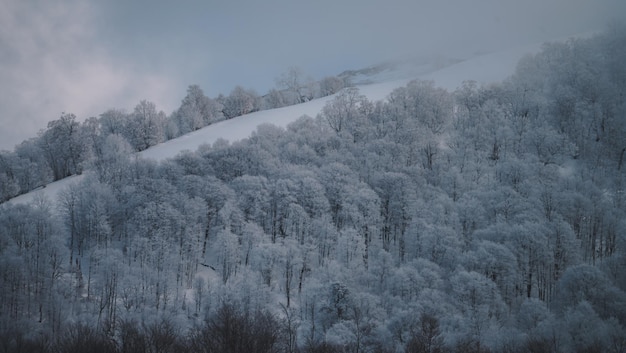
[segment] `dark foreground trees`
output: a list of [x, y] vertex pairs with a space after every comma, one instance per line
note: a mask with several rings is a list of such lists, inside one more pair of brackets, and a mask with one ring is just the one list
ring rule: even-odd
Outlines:
[[24, 332], [14, 329], [0, 330], [0, 352], [7, 353], [27, 352], [56, 353], [180, 353], [187, 352], [210, 353], [261, 353], [288, 352], [286, 342], [289, 338], [283, 334], [280, 321], [270, 313], [260, 310], [248, 311], [231, 304], [224, 304], [202, 324], [186, 333], [170, 319], [162, 318], [149, 324], [126, 320], [119, 323], [115, 332], [108, 332], [102, 327], [98, 327], [87, 324], [73, 324], [68, 326], [56, 337], [32, 334], [28, 337]]
[[444, 341], [439, 326], [439, 320], [434, 316], [427, 313], [423, 313], [420, 318], [420, 324], [407, 344], [405, 349], [405, 353], [441, 353], [445, 352], [444, 345]]
[[250, 352], [269, 353], [278, 351], [280, 336], [279, 322], [269, 312], [259, 311], [252, 312], [236, 308], [234, 305], [227, 304], [222, 307], [200, 327], [193, 330], [188, 340], [189, 348], [192, 352], [215, 353], [241, 353]]

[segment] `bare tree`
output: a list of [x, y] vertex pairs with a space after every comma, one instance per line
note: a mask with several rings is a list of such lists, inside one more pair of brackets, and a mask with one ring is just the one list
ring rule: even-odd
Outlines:
[[314, 92], [311, 78], [306, 76], [302, 69], [298, 67], [292, 67], [276, 79], [277, 86], [287, 92], [291, 99], [290, 103], [295, 104], [306, 102], [314, 97]]

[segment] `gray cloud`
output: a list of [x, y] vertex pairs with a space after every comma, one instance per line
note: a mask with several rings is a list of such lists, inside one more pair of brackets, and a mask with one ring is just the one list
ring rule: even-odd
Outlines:
[[9, 149], [25, 138], [32, 136], [50, 120], [58, 117], [62, 111], [72, 112], [83, 118], [98, 114], [111, 107], [131, 109], [140, 99], [150, 99], [168, 113], [179, 103], [188, 84], [199, 84], [208, 95], [227, 94], [237, 84], [256, 89], [260, 94], [274, 85], [274, 79], [288, 67], [297, 65], [315, 77], [339, 73], [345, 69], [356, 68], [403, 56], [432, 55], [464, 56], [604, 28], [611, 19], [624, 21], [626, 3], [622, 0], [352, 0], [269, 0], [207, 1], [195, 0], [176, 2], [138, 0], [84, 1], [6, 0], [0, 18], [0, 149]]
[[48, 121], [59, 118], [62, 112], [71, 112], [83, 119], [100, 113], [111, 107], [128, 108], [144, 97], [173, 106], [177, 99], [171, 98], [171, 87], [177, 85], [173, 76], [168, 77], [152, 72], [136, 73], [131, 65], [122, 62], [100, 45], [92, 24], [94, 13], [90, 4], [82, 1], [67, 1], [51, 2], [43, 0], [35, 1], [5, 0], [0, 19], [0, 149], [10, 149], [23, 140], [35, 136], [38, 130], [45, 128]]

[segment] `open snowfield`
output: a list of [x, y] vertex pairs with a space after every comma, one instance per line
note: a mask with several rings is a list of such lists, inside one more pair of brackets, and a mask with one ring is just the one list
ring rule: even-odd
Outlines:
[[[257, 112], [241, 116], [214, 124], [180, 137], [152, 147], [139, 153], [139, 157], [153, 159], [159, 161], [173, 157], [185, 150], [194, 151], [203, 144], [211, 144], [221, 138], [232, 142], [248, 137], [261, 124], [269, 123], [282, 127], [286, 126], [304, 115], [315, 117], [333, 96], [329, 96], [301, 104], [281, 108]], [[437, 86], [453, 91], [467, 80], [473, 80], [481, 84], [486, 84], [502, 81], [513, 73], [517, 63], [523, 56], [538, 52], [542, 45], [534, 45], [513, 48], [509, 50], [481, 55], [444, 68], [415, 76], [410, 69], [406, 74], [396, 73], [394, 77], [405, 76], [405, 79], [388, 81], [359, 86], [360, 92], [372, 100], [381, 100], [386, 98], [393, 89], [405, 85], [412, 79], [433, 80]], [[59, 192], [71, 185], [79, 182], [83, 179], [84, 175], [70, 177], [51, 183], [45, 187], [11, 199], [8, 203], [20, 204], [29, 203], [38, 197], [45, 197], [52, 201], [56, 200]]]

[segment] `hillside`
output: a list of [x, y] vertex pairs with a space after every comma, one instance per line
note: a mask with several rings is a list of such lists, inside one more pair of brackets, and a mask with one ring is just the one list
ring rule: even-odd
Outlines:
[[[111, 133], [97, 147], [87, 172], [37, 190], [51, 200], [30, 194], [0, 206], [0, 340], [13, 353], [24, 342], [62, 352], [100, 347], [107, 352], [453, 352], [619, 352], [626, 343], [626, 216], [624, 158], [626, 154], [626, 70], [626, 29], [547, 45], [527, 56], [528, 47], [484, 55], [411, 78], [347, 87], [325, 98], [283, 108], [242, 115], [153, 147], [164, 120], [149, 102], [142, 101], [129, 121], [148, 124], [120, 124], [134, 129], [128, 140], [110, 123], [123, 122], [130, 116], [113, 112], [91, 125]], [[197, 118], [217, 105], [192, 86], [175, 118]], [[233, 111], [247, 111], [250, 95], [240, 88], [230, 95]], [[356, 72], [363, 80], [396, 76], [387, 69]], [[82, 166], [71, 159], [55, 167], [55, 178]], [[152, 147], [129, 156], [132, 147]]]
[[[396, 88], [404, 85], [413, 79], [432, 80], [436, 86], [452, 91], [460, 87], [464, 80], [472, 80], [482, 84], [499, 82], [512, 74], [518, 61], [525, 55], [538, 52], [541, 45], [517, 47], [505, 51], [485, 54], [438, 69], [426, 65], [415, 68], [414, 64], [388, 68], [383, 76], [379, 71], [360, 73], [358, 77], [353, 77], [358, 83], [369, 82], [358, 86], [361, 94], [374, 101], [384, 99]], [[183, 151], [194, 151], [203, 144], [211, 144], [220, 139], [235, 141], [248, 137], [260, 124], [271, 124], [283, 128], [303, 115], [314, 117], [321, 111], [325, 104], [333, 99], [335, 95], [296, 105], [251, 113], [211, 125], [140, 152], [137, 156], [159, 161], [173, 157]], [[59, 191], [82, 180], [82, 176], [73, 176], [50, 184], [43, 188], [14, 198], [8, 203], [23, 204], [31, 202], [37, 197], [44, 196], [54, 201]], [[393, 79], [401, 76], [403, 79]]]

